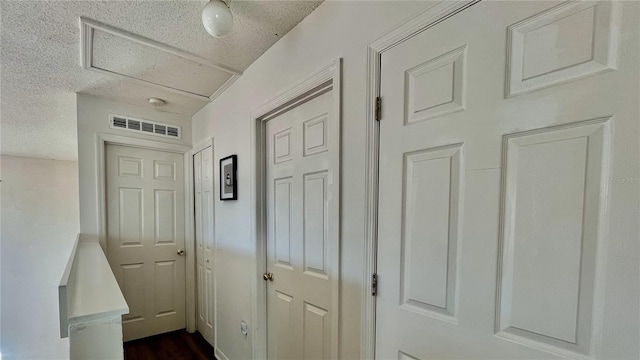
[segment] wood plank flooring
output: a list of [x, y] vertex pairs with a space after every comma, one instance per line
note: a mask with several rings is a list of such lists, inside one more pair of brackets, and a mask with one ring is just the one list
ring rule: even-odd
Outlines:
[[179, 360], [183, 359], [187, 360], [210, 360], [215, 359], [213, 347], [197, 332], [192, 334], [188, 333], [184, 330], [180, 330], [146, 338], [130, 341], [124, 343], [124, 356], [125, 360]]

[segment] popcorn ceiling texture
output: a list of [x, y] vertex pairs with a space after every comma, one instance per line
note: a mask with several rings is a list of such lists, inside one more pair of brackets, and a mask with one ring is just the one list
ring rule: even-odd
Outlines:
[[235, 19], [234, 32], [226, 38], [216, 40], [206, 33], [201, 24], [201, 10], [207, 1], [0, 1], [0, 72], [1, 154], [69, 160], [77, 160], [76, 110], [75, 91], [140, 106], [150, 107], [146, 98], [153, 96], [165, 99], [168, 104], [157, 111], [192, 115], [204, 106], [206, 102], [89, 71], [83, 70], [80, 64], [80, 34], [79, 17], [84, 16], [181, 49], [241, 71], [245, 69], [272, 45], [319, 5], [321, 1], [229, 1]]

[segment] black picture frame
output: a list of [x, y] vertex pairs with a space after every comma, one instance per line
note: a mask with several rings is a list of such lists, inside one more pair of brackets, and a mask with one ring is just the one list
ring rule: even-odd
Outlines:
[[[221, 201], [233, 200], [237, 200], [238, 196], [237, 179], [237, 155], [231, 155], [221, 159], [220, 160], [219, 170], [220, 198]], [[231, 178], [227, 181], [228, 176]]]

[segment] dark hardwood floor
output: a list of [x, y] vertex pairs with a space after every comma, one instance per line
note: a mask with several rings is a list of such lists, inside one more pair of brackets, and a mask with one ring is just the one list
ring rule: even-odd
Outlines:
[[124, 356], [125, 360], [177, 360], [181, 359], [196, 360], [210, 360], [215, 359], [213, 347], [197, 332], [192, 334], [186, 332], [186, 330], [180, 330], [146, 338], [130, 341], [124, 343]]

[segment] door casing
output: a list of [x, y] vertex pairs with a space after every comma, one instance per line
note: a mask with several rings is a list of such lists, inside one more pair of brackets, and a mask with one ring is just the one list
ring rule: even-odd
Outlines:
[[[267, 268], [266, 205], [266, 170], [265, 166], [266, 150], [266, 122], [280, 114], [302, 103], [331, 88], [333, 92], [333, 105], [337, 123], [341, 124], [341, 59], [336, 59], [330, 63], [278, 95], [274, 98], [251, 113], [251, 166], [257, 176], [251, 176], [251, 186], [253, 190], [251, 195], [252, 207], [252, 233], [254, 240], [256, 258], [251, 298], [254, 305], [252, 312], [253, 324], [252, 328], [254, 335], [253, 358], [258, 359], [267, 358], [267, 289], [262, 277]], [[333, 258], [338, 260], [330, 265], [333, 274], [339, 274], [332, 281], [332, 308], [338, 311], [333, 311], [332, 326], [332, 358], [338, 358], [339, 324], [339, 286], [340, 282], [339, 261], [339, 244], [332, 244]], [[337, 142], [336, 146], [340, 147], [340, 137], [337, 133], [332, 139]], [[340, 239], [340, 228], [338, 224], [334, 239]], [[340, 164], [339, 151], [337, 151], [338, 158], [336, 163]], [[340, 191], [338, 186], [337, 194], [340, 199]], [[338, 179], [340, 166], [338, 165]], [[338, 222], [340, 218], [338, 213]]]
[[182, 154], [184, 158], [185, 214], [185, 238], [186, 258], [185, 271], [186, 277], [185, 281], [186, 295], [186, 324], [188, 332], [194, 332], [196, 323], [195, 296], [195, 252], [194, 229], [194, 214], [188, 210], [193, 208], [193, 199], [188, 196], [193, 196], [193, 184], [192, 167], [189, 163], [192, 155], [192, 148], [188, 146], [161, 142], [110, 134], [98, 133], [95, 140], [96, 148], [96, 166], [98, 217], [98, 240], [106, 254], [107, 248], [106, 236], [107, 222], [106, 175], [106, 148], [107, 144], [121, 145], [145, 149]]

